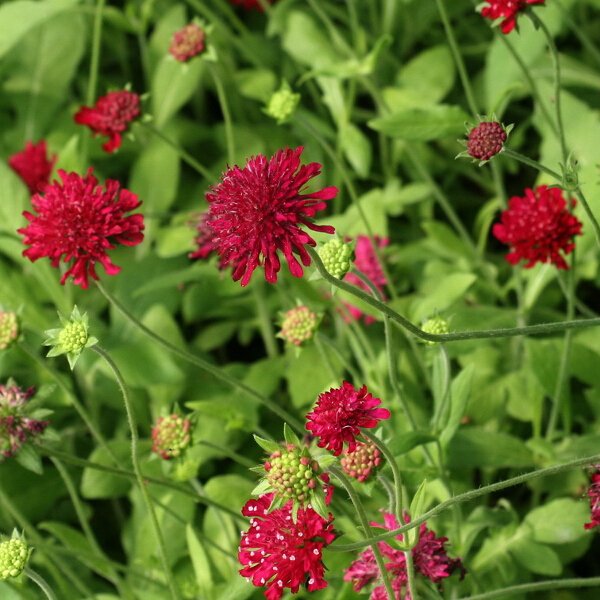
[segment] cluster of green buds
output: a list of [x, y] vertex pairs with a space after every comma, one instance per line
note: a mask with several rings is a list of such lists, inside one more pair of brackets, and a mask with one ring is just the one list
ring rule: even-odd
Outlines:
[[382, 463], [382, 456], [380, 451], [375, 444], [369, 441], [365, 443], [361, 442], [357, 442], [356, 447], [351, 453], [345, 447], [340, 463], [343, 469], [346, 474], [362, 483], [368, 481], [377, 471]]
[[318, 254], [326, 269], [334, 278], [341, 279], [350, 269], [354, 246], [352, 243], [347, 243], [342, 239], [338, 237], [329, 241], [319, 248]]
[[323, 454], [317, 459], [311, 455], [309, 448], [301, 443], [297, 436], [292, 432], [286, 424], [284, 427], [285, 443], [279, 444], [254, 436], [256, 441], [270, 455], [264, 464], [251, 470], [264, 476], [251, 494], [258, 495], [270, 493], [274, 494], [270, 510], [274, 510], [282, 507], [291, 500], [293, 505], [292, 514], [294, 520], [299, 508], [309, 505], [322, 516], [326, 517], [328, 513], [326, 506], [329, 501], [332, 488], [326, 485], [329, 481], [329, 475], [323, 471], [330, 464], [335, 461], [335, 457]]
[[156, 424], [152, 430], [152, 438], [153, 442], [152, 451], [160, 455], [163, 459], [168, 460], [180, 456], [183, 450], [188, 447], [191, 441], [191, 436], [190, 432], [191, 424], [189, 420], [184, 418], [177, 414], [172, 414], [168, 416], [158, 418]]
[[[440, 316], [435, 316], [425, 322], [422, 326], [422, 330], [427, 333], [439, 335], [449, 333], [448, 322]], [[434, 345], [439, 342], [430, 341], [426, 340], [425, 343], [429, 345]]]
[[88, 334], [89, 325], [89, 321], [87, 313], [81, 314], [75, 305], [69, 319], [65, 319], [59, 312], [59, 317], [63, 327], [44, 331], [49, 337], [42, 345], [53, 346], [46, 356], [53, 357], [66, 353], [72, 371], [82, 351], [98, 343], [98, 339]]
[[4, 350], [11, 346], [17, 339], [19, 334], [19, 326], [17, 314], [13, 312], [4, 311], [0, 311], [0, 350]]
[[286, 312], [281, 325], [281, 332], [277, 335], [288, 343], [295, 346], [300, 346], [312, 339], [318, 327], [319, 321], [317, 314], [305, 306], [299, 306]]
[[0, 580], [4, 580], [17, 577], [22, 573], [26, 566], [33, 549], [29, 548], [24, 538], [18, 534], [17, 530], [14, 530], [10, 539], [4, 540], [0, 543]]
[[275, 91], [271, 96], [266, 106], [263, 110], [264, 113], [276, 120], [278, 125], [285, 123], [293, 114], [301, 98], [300, 94], [293, 92], [288, 83], [284, 80], [279, 90]]

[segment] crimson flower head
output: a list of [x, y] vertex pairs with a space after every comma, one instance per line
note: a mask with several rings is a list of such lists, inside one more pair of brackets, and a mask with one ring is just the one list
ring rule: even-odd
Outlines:
[[600, 465], [595, 465], [596, 472], [591, 474], [591, 482], [586, 493], [590, 501], [591, 521], [583, 526], [586, 529], [590, 529], [597, 526], [600, 526]]
[[211, 226], [211, 216], [208, 210], [204, 212], [196, 214], [190, 220], [190, 224], [196, 228], [197, 236], [193, 239], [198, 248], [197, 250], [189, 254], [189, 258], [194, 258], [207, 259], [212, 253], [217, 251], [217, 246], [215, 242], [215, 233]]
[[503, 34], [508, 34], [515, 28], [517, 15], [525, 11], [528, 5], [540, 4], [544, 4], [546, 0], [485, 0], [489, 6], [485, 6], [481, 11], [481, 15], [486, 18], [493, 20], [502, 18], [501, 25], [501, 30]]
[[333, 541], [336, 536], [333, 530], [333, 520], [330, 513], [329, 519], [323, 518], [311, 508], [299, 508], [295, 522], [292, 517], [292, 502], [290, 501], [281, 508], [268, 512], [274, 494], [265, 494], [256, 499], [250, 499], [242, 509], [243, 515], [251, 518], [249, 531], [243, 532], [238, 552], [238, 558], [243, 567], [240, 571], [241, 575], [251, 579], [254, 586], [267, 588], [264, 594], [267, 600], [280, 600], [286, 587], [293, 593], [297, 593], [301, 584], [305, 584], [308, 591], [313, 591], [327, 587], [327, 583], [324, 579], [324, 566], [322, 560], [322, 548]]
[[184, 62], [201, 53], [205, 50], [205, 34], [204, 30], [194, 23], [190, 23], [176, 32], [173, 36], [172, 42], [169, 48], [169, 52], [177, 61]]
[[[263, 12], [263, 8], [259, 0], [229, 0], [231, 4], [236, 5], [242, 5], [244, 9], [248, 10], [253, 9]], [[266, 0], [272, 4], [277, 0]]]
[[50, 160], [47, 155], [46, 140], [42, 140], [36, 144], [27, 140], [24, 150], [10, 157], [8, 163], [11, 168], [16, 172], [29, 188], [31, 194], [42, 191], [45, 185], [49, 183], [49, 178], [57, 158], [55, 153]]
[[304, 266], [310, 265], [311, 259], [304, 245], [315, 246], [316, 242], [299, 225], [318, 232], [334, 233], [334, 227], [314, 225], [313, 220], [316, 213], [326, 207], [325, 201], [337, 196], [337, 188], [329, 187], [317, 192], [301, 194], [308, 182], [320, 173], [322, 165], [315, 163], [300, 165], [300, 156], [304, 147], [294, 149], [279, 150], [269, 160], [260, 154], [248, 160], [243, 168], [235, 166], [223, 174], [221, 182], [205, 195], [210, 205], [208, 221], [214, 233], [214, 243], [218, 250], [221, 267], [233, 265], [233, 281], [241, 280], [241, 286], [247, 285], [254, 271], [259, 265], [264, 267], [266, 281], [276, 283], [281, 264], [276, 251], [281, 251], [288, 263], [290, 272], [297, 277], [303, 276], [303, 270], [294, 253], [298, 254]]
[[97, 100], [93, 108], [83, 107], [75, 114], [74, 119], [77, 124], [86, 125], [93, 131], [94, 136], [101, 135], [111, 138], [101, 146], [107, 152], [112, 153], [121, 146], [121, 134], [126, 131], [130, 123], [140, 115], [140, 95], [124, 90], [109, 93]]
[[[458, 568], [461, 572], [461, 578], [464, 577], [465, 571], [460, 558], [452, 559], [447, 556], [445, 545], [447, 538], [436, 538], [435, 533], [422, 524], [419, 530], [419, 538], [417, 543], [411, 550], [415, 575], [424, 577], [437, 584], [449, 576]], [[388, 597], [378, 569], [372, 549], [368, 548], [360, 554], [345, 572], [344, 580], [352, 582], [354, 591], [359, 591], [368, 584], [374, 584], [369, 600], [387, 600]], [[389, 574], [392, 587], [396, 597], [405, 600], [412, 600], [408, 587], [408, 575], [406, 569], [406, 559], [403, 551], [392, 547], [385, 542], [379, 542], [378, 547], [386, 563], [385, 567]], [[397, 529], [401, 526], [392, 514], [383, 512], [384, 520], [384, 526], [372, 521], [371, 525], [389, 530]], [[403, 541], [403, 535], [399, 534], [396, 539]], [[410, 518], [405, 514], [405, 521], [410, 523]]]
[[61, 285], [72, 275], [75, 284], [88, 288], [88, 275], [97, 280], [95, 265], [98, 261], [109, 275], [117, 274], [121, 269], [110, 261], [107, 251], [115, 248], [115, 243], [133, 246], [143, 242], [143, 214], [136, 214], [124, 217], [124, 214], [140, 206], [137, 195], [125, 189], [120, 190], [119, 182], [107, 179], [105, 187], [99, 185], [91, 167], [86, 176], [82, 177], [76, 173], [58, 170], [62, 184], [57, 181], [46, 187], [44, 195], [37, 193], [31, 198], [32, 206], [39, 214], [35, 215], [27, 211], [22, 214], [31, 224], [17, 231], [24, 236], [24, 245], [31, 246], [22, 253], [33, 262], [43, 257], [51, 258], [52, 267], [58, 267], [61, 260], [72, 263], [61, 279]]
[[[356, 239], [354, 266], [369, 278], [382, 295], [383, 300], [385, 300], [385, 295], [382, 290], [387, 283], [381, 264], [375, 252], [371, 238], [364, 235], [359, 235]], [[344, 280], [370, 293], [369, 287], [356, 275], [350, 272], [344, 278]], [[345, 303], [351, 318], [358, 321], [364, 314], [358, 307]], [[382, 238], [378, 236], [373, 236], [378, 249], [383, 248], [389, 244], [389, 238]], [[364, 315], [365, 324], [369, 325], [377, 320], [369, 315]]]
[[345, 380], [340, 388], [333, 388], [321, 394], [313, 411], [306, 416], [308, 422], [306, 428], [311, 431], [313, 435], [319, 439], [317, 446], [331, 450], [335, 456], [340, 455], [344, 447], [344, 442], [348, 443], [348, 451], [353, 452], [357, 446], [356, 437], [361, 433], [360, 428], [373, 428], [377, 426], [379, 420], [390, 418], [390, 411], [384, 408], [376, 408], [382, 401], [377, 398], [373, 398], [372, 394], [367, 392], [366, 385], [357, 390]]
[[[560, 251], [569, 254], [574, 248], [573, 236], [581, 234], [582, 223], [568, 211], [562, 190], [542, 185], [533, 190], [525, 189], [525, 197], [512, 197], [509, 201], [509, 209], [502, 213], [501, 222], [494, 225], [492, 231], [494, 236], [502, 242], [510, 245], [511, 252], [506, 255], [507, 262], [516, 265], [521, 259], [529, 261], [524, 268], [531, 268], [538, 262], [551, 262], [561, 269], [569, 268]], [[577, 203], [573, 198], [572, 207]]]

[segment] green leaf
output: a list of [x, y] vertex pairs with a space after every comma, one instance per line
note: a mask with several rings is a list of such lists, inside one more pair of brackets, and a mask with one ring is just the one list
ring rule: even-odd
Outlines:
[[41, 459], [35, 450], [31, 445], [26, 443], [20, 448], [14, 456], [14, 459], [24, 468], [38, 475], [43, 474], [43, 468]]
[[[418, 518], [423, 514], [425, 505], [426, 497], [425, 489], [427, 481], [428, 480], [424, 479], [412, 499], [410, 506], [409, 513], [412, 521]], [[419, 527], [412, 528], [414, 529], [409, 530], [407, 540], [411, 547], [418, 543]]]
[[466, 406], [470, 396], [474, 372], [474, 365], [470, 364], [462, 370], [453, 380], [451, 386], [451, 401], [450, 414], [447, 422], [443, 430], [440, 435], [440, 441], [442, 446], [446, 446], [458, 429], [465, 411]]
[[80, 0], [48, 0], [41, 2], [30, 0], [18, 0], [13, 2], [8, 2], [0, 7], [0, 58], [26, 34], [30, 29], [58, 13], [70, 9], [78, 4]]
[[370, 127], [391, 137], [408, 141], [429, 141], [436, 140], [451, 136], [459, 136], [464, 130], [464, 123], [470, 118], [460, 107], [448, 105], [438, 105], [431, 107], [407, 109], [384, 116], [375, 118], [367, 123]]
[[347, 123], [341, 126], [339, 133], [340, 139], [340, 146], [346, 158], [359, 177], [364, 178], [368, 177], [371, 168], [372, 152], [371, 144], [369, 140], [361, 130], [352, 123]]
[[[81, 494], [84, 498], [95, 499], [115, 498], [125, 495], [132, 485], [129, 478], [89, 467], [86, 467], [83, 472], [80, 487]], [[129, 442], [125, 440], [113, 440], [107, 444], [115, 456], [120, 468], [131, 468], [131, 448]], [[91, 462], [110, 467], [115, 467], [115, 463], [104, 447], [98, 446], [87, 459]]]
[[277, 443], [267, 440], [258, 436], [258, 435], [254, 434], [253, 436], [256, 443], [268, 453], [271, 454], [274, 452], [281, 450], [281, 445]]
[[398, 434], [388, 443], [388, 447], [394, 456], [397, 457], [410, 451], [414, 448], [420, 445], [436, 441], [437, 437], [430, 433], [422, 431], [412, 431], [406, 433]]
[[589, 521], [589, 507], [587, 503], [569, 498], [558, 498], [529, 511], [523, 522], [531, 527], [533, 539], [539, 542], [554, 544], [569, 543], [590, 534], [583, 527], [585, 523]]
[[292, 444], [300, 447], [301, 443], [298, 437], [289, 426], [287, 423], [284, 423], [284, 438], [287, 444]]
[[557, 576], [561, 574], [562, 570], [562, 565], [556, 553], [549, 547], [533, 540], [527, 537], [522, 537], [514, 541], [510, 546], [510, 551], [514, 558], [524, 567], [533, 573], [551, 576]]
[[211, 564], [207, 554], [202, 544], [198, 539], [192, 525], [186, 524], [186, 535], [187, 545], [196, 577], [196, 582], [198, 585], [201, 596], [210, 600], [214, 595], [213, 593], [214, 585], [211, 568]]

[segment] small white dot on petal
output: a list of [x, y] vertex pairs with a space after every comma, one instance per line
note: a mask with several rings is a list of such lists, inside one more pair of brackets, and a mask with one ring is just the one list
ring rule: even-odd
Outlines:
[[316, 548], [314, 549], [313, 550], [313, 554], [317, 555], [317, 557], [320, 553], [320, 551]]
[[314, 578], [310, 578], [308, 581], [309, 586], [310, 585], [314, 583]]

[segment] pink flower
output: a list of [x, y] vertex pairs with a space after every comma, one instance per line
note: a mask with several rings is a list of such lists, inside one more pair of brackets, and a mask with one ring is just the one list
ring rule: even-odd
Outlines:
[[292, 502], [290, 501], [282, 508], [267, 512], [274, 494], [265, 494], [256, 499], [249, 500], [242, 510], [242, 514], [251, 518], [249, 531], [243, 532], [238, 553], [238, 558], [243, 567], [240, 571], [241, 575], [251, 579], [254, 586], [267, 588], [264, 594], [268, 600], [280, 600], [285, 588], [289, 588], [292, 593], [297, 593], [301, 584], [305, 584], [309, 592], [327, 587], [327, 583], [324, 579], [324, 566], [322, 560], [322, 549], [335, 539], [332, 516], [327, 520], [320, 516], [311, 508], [299, 508], [295, 523], [292, 517]]
[[316, 246], [314, 239], [299, 227], [303, 225], [314, 231], [334, 233], [333, 227], [314, 225], [313, 220], [316, 213], [326, 207], [325, 201], [336, 196], [337, 188], [329, 187], [317, 192], [301, 194], [310, 179], [318, 175], [322, 166], [316, 162], [300, 166], [300, 156], [304, 148], [279, 150], [269, 160], [261, 155], [249, 159], [243, 168], [235, 166], [223, 174], [221, 182], [205, 195], [210, 205], [209, 223], [214, 232], [214, 243], [218, 250], [222, 267], [233, 265], [233, 281], [241, 280], [241, 286], [247, 285], [254, 271], [259, 265], [264, 267], [266, 280], [271, 283], [276, 282], [280, 264], [277, 251], [282, 251], [292, 275], [300, 278], [303, 274], [303, 270], [294, 253], [298, 254], [304, 266], [310, 265], [311, 259], [304, 246]]
[[[502, 242], [510, 245], [512, 251], [506, 255], [506, 260], [515, 266], [521, 259], [529, 261], [524, 268], [531, 268], [538, 262], [551, 262], [561, 269], [569, 268], [560, 251], [568, 254], [576, 247], [572, 240], [573, 236], [581, 234], [582, 223], [568, 211], [562, 190], [542, 185], [535, 190], [525, 189], [525, 197], [512, 197], [509, 201], [509, 209], [502, 213], [501, 222], [494, 225], [492, 231], [494, 236]], [[573, 198], [572, 207], [577, 203]]]
[[49, 160], [47, 156], [46, 140], [42, 140], [36, 144], [26, 141], [25, 150], [15, 154], [9, 158], [8, 164], [21, 178], [29, 188], [31, 194], [42, 191], [46, 184], [48, 184], [51, 173], [57, 158], [55, 153]]
[[[263, 10], [261, 3], [257, 0], [229, 0], [231, 4], [236, 5], [242, 5], [244, 9], [248, 10], [253, 9], [258, 10], [262, 12]], [[271, 4], [277, 0], [266, 0]]]
[[306, 416], [308, 422], [306, 426], [315, 437], [319, 438], [317, 445], [331, 450], [335, 456], [340, 455], [346, 442], [350, 452], [354, 451], [357, 445], [356, 437], [361, 434], [360, 428], [375, 428], [380, 420], [390, 418], [390, 411], [383, 408], [374, 408], [380, 404], [381, 400], [373, 397], [364, 385], [360, 390], [356, 390], [350, 383], [344, 381], [340, 388], [333, 388], [319, 396], [314, 410]]
[[600, 525], [600, 464], [594, 467], [597, 472], [591, 474], [591, 481], [586, 494], [590, 500], [591, 522], [584, 524], [584, 529], [590, 529]]
[[50, 421], [39, 421], [28, 416], [29, 410], [26, 402], [34, 394], [34, 388], [32, 387], [24, 391], [10, 380], [6, 385], [0, 385], [0, 456], [7, 458], [11, 457], [21, 448], [24, 443], [42, 433]]
[[109, 93], [97, 100], [93, 108], [83, 107], [75, 114], [74, 119], [77, 124], [86, 125], [94, 132], [94, 136], [101, 135], [111, 138], [101, 146], [105, 151], [111, 153], [121, 146], [121, 134], [128, 129], [129, 123], [139, 116], [141, 111], [139, 106], [140, 100], [139, 95], [126, 90], [122, 90]]
[[[387, 282], [380, 263], [375, 253], [371, 239], [367, 236], [361, 235], [356, 238], [355, 257], [354, 266], [369, 278], [375, 286], [382, 294], [383, 299], [385, 300], [383, 289]], [[344, 278], [344, 280], [370, 293], [368, 286], [356, 275], [352, 273], [348, 273]], [[359, 320], [363, 314], [359, 308], [348, 303], [344, 303], [352, 319]], [[389, 244], [389, 239], [373, 236], [378, 248], [383, 248]], [[365, 324], [371, 324], [377, 320], [369, 315], [364, 315]]]
[[25, 211], [24, 216], [31, 223], [17, 232], [25, 236], [24, 244], [30, 246], [22, 253], [33, 262], [43, 257], [51, 258], [52, 267], [58, 267], [62, 257], [64, 262], [72, 261], [70, 268], [62, 275], [61, 285], [72, 275], [75, 284], [88, 288], [88, 275], [97, 280], [95, 265], [98, 261], [109, 275], [117, 274], [121, 269], [112, 263], [106, 252], [115, 248], [115, 242], [130, 246], [141, 243], [143, 239], [143, 215], [137, 214], [124, 217], [124, 213], [139, 207], [141, 203], [135, 194], [125, 189], [119, 190], [120, 183], [111, 179], [106, 181], [105, 189], [99, 185], [91, 167], [85, 177], [59, 170], [62, 185], [56, 181], [46, 187], [44, 195], [38, 193], [32, 196], [31, 202], [38, 215]]
[[[415, 574], [421, 575], [434, 583], [438, 583], [452, 574], [455, 570], [460, 569], [462, 578], [466, 572], [460, 559], [450, 559], [446, 553], [445, 544], [448, 538], [436, 538], [434, 532], [427, 529], [426, 525], [422, 524], [419, 529], [419, 539], [416, 545], [411, 550]], [[344, 580], [352, 582], [354, 591], [359, 591], [368, 584], [375, 584], [369, 600], [387, 600], [387, 595], [376, 564], [372, 549], [368, 548], [359, 555], [346, 571]], [[386, 563], [385, 567], [389, 574], [392, 587], [398, 600], [410, 600], [411, 596], [408, 590], [408, 578], [406, 570], [406, 559], [403, 551], [393, 548], [385, 542], [379, 542], [378, 546]], [[396, 529], [401, 526], [392, 514], [383, 512], [384, 520], [383, 526], [373, 522], [371, 525], [390, 530]], [[403, 541], [403, 535], [399, 534], [396, 539]], [[405, 522], [410, 522], [409, 516], [405, 514]]]
[[205, 48], [205, 32], [194, 23], [190, 23], [173, 34], [173, 39], [169, 49], [170, 54], [177, 60], [181, 62], [186, 62], [191, 58], [203, 52]]
[[517, 15], [525, 11], [528, 5], [540, 4], [544, 4], [546, 0], [484, 0], [490, 5], [482, 8], [481, 15], [484, 17], [493, 20], [500, 18], [504, 19], [501, 23], [501, 29], [503, 34], [508, 34], [515, 28]]

